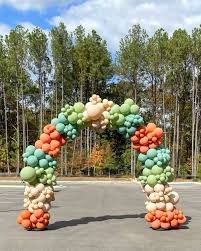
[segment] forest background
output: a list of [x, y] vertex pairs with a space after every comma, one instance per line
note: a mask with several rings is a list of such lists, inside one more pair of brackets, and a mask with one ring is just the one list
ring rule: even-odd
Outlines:
[[[141, 108], [141, 113], [144, 117], [146, 122], [153, 122], [164, 129], [164, 137], [163, 144], [171, 150], [172, 158], [171, 164], [175, 169], [175, 177], [201, 177], [201, 39], [201, 27], [193, 29], [190, 35], [185, 29], [177, 29], [170, 36], [164, 29], [159, 29], [151, 36], [139, 25], [133, 25], [126, 36], [120, 40], [118, 51], [112, 55], [108, 49], [107, 43], [94, 29], [88, 34], [83, 27], [79, 26], [72, 32], [68, 32], [64, 24], [60, 23], [57, 27], [53, 27], [49, 34], [38, 27], [30, 31], [19, 25], [12, 29], [8, 35], [0, 37], [0, 172], [2, 173], [18, 175], [23, 165], [21, 156], [27, 145], [33, 144], [38, 137], [44, 125], [50, 122], [60, 111], [65, 104], [73, 104], [78, 101], [87, 102], [90, 96], [94, 93], [120, 104], [127, 98], [132, 98]], [[100, 135], [86, 127], [74, 141], [69, 140], [67, 145], [63, 147], [59, 161], [58, 175], [73, 176], [138, 176], [141, 168], [136, 160], [136, 155], [131, 149], [130, 142], [115, 132], [108, 131]]]

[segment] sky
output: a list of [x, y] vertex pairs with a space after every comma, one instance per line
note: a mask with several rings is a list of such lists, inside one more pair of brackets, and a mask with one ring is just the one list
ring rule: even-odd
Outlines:
[[158, 28], [163, 28], [171, 34], [176, 28], [185, 28], [190, 32], [194, 27], [198, 27], [201, 23], [201, 0], [0, 0], [0, 34], [3, 35], [7, 34], [11, 28], [14, 28], [17, 24], [21, 24], [26, 28], [32, 29], [37, 26], [48, 32], [51, 28], [51, 27], [59, 24], [59, 22], [63, 22], [66, 24], [68, 31], [73, 31], [77, 25], [83, 25], [87, 32], [94, 28], [103, 38], [107, 40], [108, 46], [111, 52], [117, 51], [120, 39], [125, 36], [132, 25], [139, 23], [151, 36]]

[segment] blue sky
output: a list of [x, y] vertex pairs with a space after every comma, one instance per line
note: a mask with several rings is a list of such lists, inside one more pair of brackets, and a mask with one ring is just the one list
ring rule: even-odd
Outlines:
[[171, 34], [176, 28], [185, 28], [190, 32], [193, 28], [201, 24], [201, 0], [0, 0], [0, 34], [4, 35], [17, 24], [21, 24], [28, 28], [33, 29], [34, 26], [38, 26], [47, 32], [53, 25], [57, 25], [61, 21], [65, 23], [69, 31], [73, 31], [77, 25], [82, 24], [86, 30], [96, 29], [101, 36], [108, 41], [109, 50], [113, 52], [117, 50], [120, 38], [126, 35], [130, 27], [134, 24], [139, 23], [146, 29], [149, 34], [153, 34], [158, 29], [162, 27]]

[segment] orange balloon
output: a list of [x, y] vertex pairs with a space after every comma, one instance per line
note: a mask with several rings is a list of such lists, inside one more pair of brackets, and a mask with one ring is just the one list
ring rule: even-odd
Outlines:
[[154, 229], [159, 229], [161, 226], [160, 220], [157, 219], [151, 223], [151, 227]]
[[134, 135], [134, 136], [131, 137], [131, 141], [134, 143], [138, 143], [139, 142], [139, 138], [138, 137]]
[[187, 220], [185, 216], [184, 215], [182, 219], [178, 219], [178, 223], [180, 224], [184, 224], [186, 221]]
[[25, 219], [23, 220], [22, 221], [22, 226], [27, 229], [30, 229], [32, 226], [32, 224], [30, 220], [26, 219]]
[[55, 127], [53, 125], [49, 124], [47, 125], [43, 128], [43, 132], [47, 134], [49, 134], [55, 130]]
[[178, 221], [175, 219], [174, 219], [170, 222], [171, 226], [172, 227], [174, 228], [178, 226]]
[[50, 147], [51, 150], [55, 150], [53, 149], [60, 147], [60, 142], [57, 140], [51, 140]]
[[44, 143], [50, 143], [51, 141], [51, 139], [49, 135], [45, 133], [42, 133], [40, 136], [40, 140]]
[[153, 136], [155, 137], [152, 137], [152, 142], [155, 142], [153, 143], [157, 142], [158, 138], [157, 140], [157, 137]]
[[66, 144], [68, 142], [63, 138], [61, 138], [61, 144], [62, 146]]
[[44, 215], [44, 213], [42, 209], [37, 209], [35, 210], [34, 211], [34, 215], [37, 217], [35, 218], [39, 218], [38, 219]]
[[49, 220], [50, 216], [49, 213], [44, 213], [44, 214], [43, 218]]
[[38, 222], [43, 223], [44, 219], [45, 218], [41, 217], [38, 219]]
[[59, 140], [61, 136], [58, 131], [55, 130], [51, 133], [50, 134], [51, 139]]
[[148, 143], [148, 138], [146, 136], [140, 139], [140, 144], [144, 146], [146, 146]]
[[33, 213], [30, 218], [31, 222], [35, 224], [37, 223], [37, 219], [35, 215]]
[[167, 211], [167, 215], [169, 220], [170, 221], [174, 219], [174, 213], [170, 211]]
[[159, 219], [162, 217], [163, 213], [161, 210], [156, 210], [155, 213], [156, 218]]
[[23, 218], [19, 215], [17, 218], [17, 223], [20, 224], [22, 223]]
[[139, 137], [142, 138], [146, 135], [144, 133], [140, 133]]
[[37, 228], [41, 230], [45, 228], [45, 225], [42, 223], [38, 222], [36, 225]]
[[46, 219], [44, 219], [43, 223], [44, 223], [46, 227], [49, 223], [50, 222]]
[[171, 225], [170, 224], [169, 222], [161, 222], [161, 228], [165, 229], [169, 229]]
[[50, 151], [50, 144], [46, 143], [45, 142], [42, 146], [42, 150], [47, 153]]
[[140, 134], [141, 133], [137, 130], [135, 133], [136, 136], [139, 136]]
[[145, 135], [147, 136], [149, 140], [152, 140], [153, 134], [154, 133], [150, 132]]
[[153, 123], [148, 123], [148, 125], [146, 127], [146, 132], [152, 132], [156, 129], [156, 125]]
[[35, 147], [38, 148], [42, 149], [43, 142], [41, 140], [37, 140], [35, 143]]
[[161, 138], [163, 135], [163, 130], [160, 128], [156, 128], [154, 131], [154, 133], [157, 138]]
[[143, 134], [145, 133], [145, 128], [141, 128], [140, 130], [139, 128], [139, 132]]
[[158, 146], [154, 143], [153, 143], [149, 145], [149, 148], [152, 149], [156, 148]]
[[149, 219], [149, 214], [147, 214], [145, 215], [145, 219], [147, 222], [151, 222], [150, 217]]
[[29, 219], [31, 215], [32, 214], [28, 211], [30, 210], [25, 210], [21, 212], [20, 215], [22, 218], [23, 219]]
[[140, 149], [140, 153], [145, 153], [150, 149], [146, 146], [141, 146]]

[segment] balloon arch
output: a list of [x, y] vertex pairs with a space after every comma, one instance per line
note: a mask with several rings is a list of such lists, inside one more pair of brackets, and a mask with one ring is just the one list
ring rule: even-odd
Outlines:
[[57, 118], [52, 119], [51, 124], [46, 125], [43, 129], [43, 132], [35, 143], [35, 145], [29, 145], [23, 155], [24, 161], [26, 165], [20, 172], [21, 179], [26, 183], [24, 195], [24, 207], [27, 208], [18, 215], [17, 222], [27, 229], [44, 229], [49, 225], [51, 203], [54, 199], [54, 192], [53, 187], [56, 183], [56, 177], [54, 174], [57, 164], [56, 158], [60, 152], [61, 146], [65, 145], [68, 139], [75, 139], [79, 131], [87, 126], [98, 132], [102, 132], [107, 128], [117, 131], [132, 142], [132, 147], [138, 152], [138, 159], [141, 163], [143, 168], [141, 176], [139, 176], [139, 180], [147, 197], [146, 208], [148, 212], [145, 216], [145, 220], [150, 223], [153, 229], [166, 229], [177, 228], [186, 222], [186, 218], [183, 214], [181, 210], [176, 209], [176, 205], [179, 200], [179, 194], [174, 192], [168, 182], [173, 180], [174, 169], [169, 166], [170, 156], [170, 150], [162, 146], [163, 130], [152, 123], [145, 125], [143, 118], [139, 113], [139, 108], [132, 99], [126, 99], [122, 105], [120, 106], [106, 99], [102, 100], [99, 96], [94, 94], [86, 105], [80, 102], [76, 103], [72, 106], [67, 104], [61, 111]]

